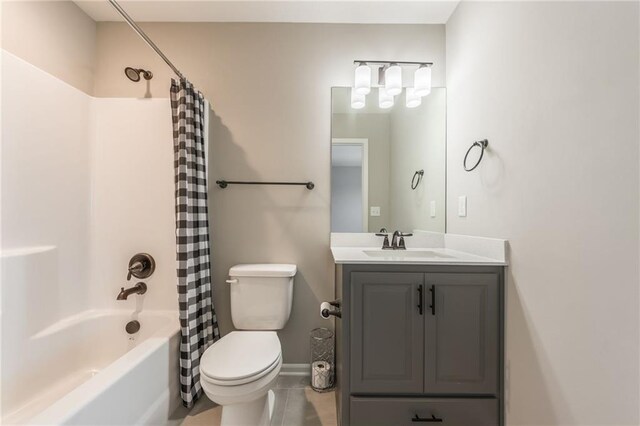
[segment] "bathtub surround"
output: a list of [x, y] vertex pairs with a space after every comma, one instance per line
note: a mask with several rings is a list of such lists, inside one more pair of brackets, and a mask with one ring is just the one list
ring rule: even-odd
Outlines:
[[180, 366], [181, 396], [186, 407], [191, 407], [196, 399], [202, 394], [202, 387], [200, 383], [200, 359], [205, 351], [220, 335], [211, 290], [208, 201], [207, 196], [205, 117], [205, 98], [187, 79], [172, 80], [170, 91], [171, 99], [174, 145], [176, 225], [177, 283], [181, 331]]
[[[2, 388], [13, 390], [2, 394], [3, 424], [30, 418], [67, 393], [81, 396], [85, 402], [102, 392], [121, 393], [119, 386], [137, 386], [140, 375], [127, 376], [134, 359], [158, 359], [145, 349], [136, 356], [124, 352], [134, 345], [125, 330], [127, 321], [137, 319], [142, 327], [134, 342], [137, 346], [154, 328], [155, 319], [173, 311], [173, 321], [177, 321], [174, 204], [170, 103], [168, 99], [96, 99], [3, 50], [2, 56], [2, 104], [15, 106], [3, 112], [2, 119], [2, 278]], [[179, 404], [178, 361], [178, 326], [175, 322], [175, 346], [163, 346], [158, 356], [165, 357], [174, 351], [176, 356], [155, 366], [154, 386], [138, 389], [148, 393], [146, 408], [166, 417]], [[131, 296], [125, 301], [115, 300], [121, 286], [126, 286], [127, 266], [132, 254], [150, 250], [157, 263], [155, 273], [145, 281], [149, 288], [144, 296]], [[143, 415], [139, 406], [123, 414], [124, 423], [136, 424]], [[93, 351], [103, 339], [122, 339], [122, 346], [115, 345], [107, 351]], [[110, 364], [122, 355], [129, 360], [118, 364], [116, 377], [130, 377], [122, 382], [114, 376]], [[57, 407], [55, 411], [65, 416], [87, 407], [77, 399], [71, 412]], [[94, 344], [83, 344], [94, 335], [100, 339]], [[113, 334], [94, 334], [101, 327]], [[100, 402], [113, 403], [114, 399], [100, 397]], [[153, 161], [148, 160], [148, 152], [154, 152]], [[112, 320], [93, 320], [107, 316]]]
[[[90, 143], [92, 153], [91, 168], [91, 231], [90, 240], [91, 286], [91, 308], [132, 310], [142, 309], [177, 310], [176, 269], [175, 202], [172, 129], [170, 100], [164, 99], [91, 98], [92, 119]], [[131, 297], [126, 301], [116, 301], [118, 289], [132, 285], [126, 279], [128, 262], [133, 255], [140, 252], [149, 252], [156, 260], [156, 269], [152, 276], [144, 280], [149, 289], [143, 297]]]
[[[447, 23], [448, 155], [448, 231], [453, 233], [506, 238], [511, 246], [507, 296], [507, 413], [507, 425], [638, 425], [639, 300], [638, 249], [639, 138], [639, 3], [631, 2], [462, 2]], [[490, 142], [480, 167], [469, 174], [462, 169], [462, 160], [469, 145], [483, 136]], [[465, 194], [468, 199], [468, 217], [457, 217], [457, 198]]]
[[[89, 256], [90, 214], [91, 149], [87, 141], [90, 131], [92, 98], [9, 53], [2, 51], [2, 104], [13, 106], [2, 110], [2, 211], [1, 224], [2, 250], [22, 253], [26, 262], [32, 256], [31, 252], [39, 247], [54, 246], [56, 262], [47, 263], [49, 280], [41, 281], [37, 275], [25, 274], [22, 281], [9, 284], [3, 281], [3, 289], [12, 285], [12, 291], [20, 291], [25, 299], [32, 294], [37, 305], [53, 301], [38, 317], [18, 312], [21, 327], [34, 329], [43, 328], [60, 319], [89, 307], [90, 289], [86, 284], [90, 279]], [[3, 298], [3, 316], [11, 312], [12, 299]], [[3, 322], [3, 327], [8, 327], [9, 323]]]

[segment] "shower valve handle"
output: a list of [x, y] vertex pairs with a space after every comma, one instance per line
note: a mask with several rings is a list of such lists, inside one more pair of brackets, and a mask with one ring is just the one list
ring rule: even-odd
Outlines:
[[128, 269], [127, 280], [128, 281], [130, 280], [133, 274], [136, 274], [141, 272], [145, 269], [145, 265], [143, 262], [139, 261], [135, 261]]
[[146, 253], [138, 253], [131, 258], [129, 262], [128, 267], [127, 281], [129, 281], [132, 276], [140, 279], [144, 279], [150, 277], [153, 273], [155, 269], [155, 261], [152, 256]]

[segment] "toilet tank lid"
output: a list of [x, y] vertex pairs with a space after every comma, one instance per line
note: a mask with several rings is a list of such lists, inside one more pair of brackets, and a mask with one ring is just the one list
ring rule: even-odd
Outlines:
[[240, 277], [244, 276], [249, 277], [294, 277], [297, 271], [297, 266], [293, 264], [239, 264], [241, 265], [236, 265], [230, 268], [229, 275], [233, 277]]

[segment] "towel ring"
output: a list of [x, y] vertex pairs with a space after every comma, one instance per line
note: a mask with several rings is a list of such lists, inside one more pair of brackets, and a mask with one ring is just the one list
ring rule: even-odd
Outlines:
[[411, 189], [414, 190], [417, 188], [421, 181], [424, 174], [424, 170], [419, 170], [415, 172], [411, 181]]
[[[481, 161], [482, 161], [484, 152], [488, 145], [488, 139], [484, 139], [479, 141], [475, 141], [466, 152], [463, 162], [463, 166], [466, 172], [470, 172], [477, 168]], [[469, 153], [477, 146], [481, 148], [481, 152], [479, 157], [476, 163], [473, 167], [469, 168], [467, 166], [467, 160]]]

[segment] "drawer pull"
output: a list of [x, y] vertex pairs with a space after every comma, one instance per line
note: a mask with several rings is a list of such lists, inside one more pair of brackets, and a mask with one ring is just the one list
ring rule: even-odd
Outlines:
[[418, 297], [419, 301], [418, 306], [419, 314], [422, 315], [423, 315], [423, 298], [424, 300], [423, 293], [423, 286], [421, 283], [418, 287]]
[[443, 419], [441, 418], [436, 418], [435, 415], [432, 415], [431, 418], [422, 418], [415, 414], [415, 416], [411, 419], [413, 423], [414, 422], [443, 422]]

